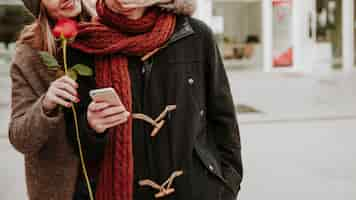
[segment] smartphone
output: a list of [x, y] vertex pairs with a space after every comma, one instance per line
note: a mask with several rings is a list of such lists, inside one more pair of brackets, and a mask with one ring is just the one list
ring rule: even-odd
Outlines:
[[99, 89], [91, 90], [89, 93], [91, 98], [96, 102], [104, 102], [108, 103], [112, 105], [122, 105], [121, 99], [120, 98], [116, 92], [114, 88], [101, 88], [103, 89]]

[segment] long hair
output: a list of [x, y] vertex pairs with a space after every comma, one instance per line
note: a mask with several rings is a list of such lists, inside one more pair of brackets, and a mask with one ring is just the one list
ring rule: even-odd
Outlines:
[[[57, 52], [57, 44], [55, 39], [52, 33], [53, 24], [54, 24], [53, 20], [50, 18], [44, 5], [41, 2], [40, 7], [40, 11], [38, 16], [32, 24], [25, 26], [21, 33], [17, 42], [21, 44], [26, 44], [37, 50], [42, 51], [48, 51], [51, 55], [56, 56]], [[90, 21], [92, 17], [96, 15], [95, 10], [85, 3], [85, 0], [82, 0], [82, 12], [79, 17], [79, 21]]]

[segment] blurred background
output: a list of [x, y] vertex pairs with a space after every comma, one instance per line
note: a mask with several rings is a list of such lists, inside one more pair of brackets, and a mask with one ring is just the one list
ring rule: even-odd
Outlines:
[[[356, 78], [355, 39], [356, 17], [355, 0], [198, 0], [198, 8], [194, 17], [201, 19], [211, 26], [216, 36], [230, 81], [239, 119], [243, 149], [243, 156], [245, 168], [245, 175], [239, 200], [256, 200], [260, 199], [275, 200], [356, 200], [356, 133]], [[10, 64], [15, 47], [14, 42], [23, 26], [31, 22], [32, 18], [27, 14], [20, 0], [0, 0], [0, 128], [0, 186], [0, 200], [21, 200], [26, 199], [23, 159], [22, 155], [16, 152], [8, 143], [7, 129], [10, 112], [10, 93], [11, 85], [9, 75]]]

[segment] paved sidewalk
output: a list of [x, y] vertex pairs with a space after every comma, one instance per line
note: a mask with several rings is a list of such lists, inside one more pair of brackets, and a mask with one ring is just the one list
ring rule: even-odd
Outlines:
[[0, 169], [0, 200], [27, 200], [26, 191], [24, 171], [24, 165], [23, 156], [19, 153], [14, 150], [10, 145], [7, 138], [0, 138], [0, 164], [1, 162]]
[[266, 123], [244, 124], [240, 125], [241, 133], [244, 165], [245, 171], [244, 179], [239, 200], [356, 200], [356, 158], [355, 160], [356, 150], [355, 146], [356, 136], [355, 132], [356, 126], [356, 120], [334, 120], [330, 121], [297, 122], [293, 121], [280, 123]]
[[345, 119], [356, 118], [356, 72], [352, 73], [333, 72], [326, 75], [322, 75], [294, 73], [267, 73], [243, 71], [231, 71], [229, 75], [234, 98], [236, 103], [250, 105], [263, 113], [253, 114], [239, 115], [240, 123], [255, 123], [297, 120], [298, 121], [337, 119]]
[[8, 121], [10, 113], [10, 106], [11, 90], [11, 86], [9, 74], [9, 69], [2, 64], [2, 66], [0, 63], [0, 127], [2, 128], [0, 131], [0, 137], [3, 137], [7, 135], [8, 123]]

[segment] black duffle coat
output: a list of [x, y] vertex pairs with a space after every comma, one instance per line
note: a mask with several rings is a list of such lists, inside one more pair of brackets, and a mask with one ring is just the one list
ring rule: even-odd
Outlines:
[[[141, 200], [155, 199], [154, 196], [158, 191], [149, 187], [142, 187], [138, 184], [140, 180], [149, 179], [158, 184], [162, 184], [171, 176], [174, 171], [183, 171], [183, 175], [174, 179], [172, 187], [176, 192], [163, 198], [163, 200], [235, 200], [239, 191], [243, 173], [241, 157], [241, 148], [239, 131], [234, 104], [228, 80], [220, 54], [211, 29], [201, 21], [185, 16], [178, 16], [176, 29], [174, 34], [165, 47], [155, 54], [146, 62], [141, 62], [139, 57], [129, 57], [129, 66], [133, 98], [133, 112], [146, 114], [154, 119], [164, 110], [167, 105], [176, 105], [176, 110], [170, 111], [164, 119], [165, 123], [162, 128], [155, 137], [151, 137], [152, 125], [140, 120], [134, 120], [133, 129], [134, 173], [134, 200]], [[87, 134], [93, 134], [88, 131], [82, 131], [82, 138], [87, 160], [94, 159], [100, 161], [105, 144], [106, 137], [98, 136], [96, 141], [87, 138]], [[82, 120], [82, 130], [88, 129], [85, 119], [86, 110], [90, 100], [88, 94], [90, 89], [95, 89], [95, 77], [87, 78], [79, 77], [80, 85], [79, 92], [82, 100], [78, 107]], [[73, 50], [71, 54], [72, 62], [86, 63], [94, 68], [92, 57]], [[67, 130], [69, 139], [76, 150], [75, 135], [69, 111], [67, 117]], [[85, 190], [80, 177], [77, 192]]]

